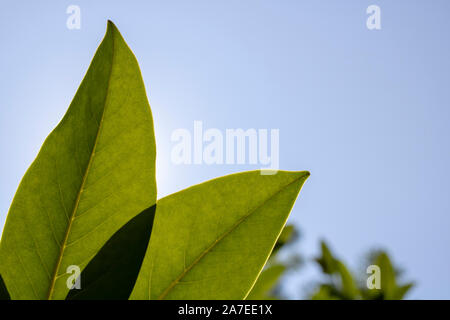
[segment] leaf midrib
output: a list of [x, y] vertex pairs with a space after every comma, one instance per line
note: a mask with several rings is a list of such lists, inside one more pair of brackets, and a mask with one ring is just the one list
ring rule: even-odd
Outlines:
[[163, 300], [169, 293], [193, 267], [195, 267], [202, 259], [207, 254], [221, 241], [232, 232], [237, 228], [247, 219], [254, 213], [257, 211], [269, 201], [291, 185], [303, 178], [308, 174], [305, 174], [299, 177], [282, 187], [274, 193], [259, 205], [252, 210], [246, 215], [239, 219], [230, 229], [225, 232], [220, 236], [208, 247], [188, 266], [188, 268], [184, 269], [182, 273], [174, 280], [171, 283], [162, 293], [156, 300]]
[[64, 254], [64, 252], [74, 219], [76, 214], [87, 177], [92, 163], [94, 158], [97, 145], [101, 130], [108, 100], [109, 94], [109, 90], [111, 79], [112, 71], [114, 64], [115, 50], [115, 46], [114, 33], [111, 34], [112, 40], [112, 51], [111, 62], [105, 96], [103, 110], [93, 147], [90, 156], [82, 181], [80, 188], [78, 192], [75, 204], [71, 214], [69, 224], [66, 230], [63, 242], [61, 245], [57, 263], [54, 270], [52, 277], [51, 282], [48, 293], [47, 299], [51, 300], [54, 293], [54, 289]]

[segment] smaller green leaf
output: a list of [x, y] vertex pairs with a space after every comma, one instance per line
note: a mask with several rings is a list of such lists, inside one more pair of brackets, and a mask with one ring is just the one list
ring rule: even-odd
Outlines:
[[98, 253], [90, 262], [80, 275], [81, 283], [81, 290], [72, 289], [67, 296], [66, 300], [124, 300], [128, 299], [134, 286], [145, 255], [152, 228], [156, 205], [154, 205], [141, 213], [132, 219], [111, 237]]
[[274, 175], [262, 175], [260, 171], [250, 171], [222, 177], [194, 186], [164, 198], [158, 201], [152, 238], [140, 273], [130, 299], [245, 299], [265, 264], [286, 221], [299, 192], [309, 173], [280, 171]]
[[0, 273], [0, 300], [10, 300], [10, 296], [5, 284], [1, 275]]

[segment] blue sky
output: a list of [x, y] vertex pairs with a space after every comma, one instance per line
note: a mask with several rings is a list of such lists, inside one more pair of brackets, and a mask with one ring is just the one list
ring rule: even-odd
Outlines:
[[[303, 239], [295, 249], [310, 258], [318, 252], [320, 239], [327, 239], [340, 257], [357, 267], [364, 253], [371, 248], [386, 247], [397, 264], [406, 270], [405, 277], [418, 282], [410, 298], [450, 298], [450, 255], [448, 250], [450, 219], [450, 151], [449, 147], [450, 127], [450, 44], [448, 39], [450, 2], [444, 0], [350, 1], [247, 0], [243, 1], [40, 1], [6, 0], [1, 3], [0, 20], [0, 73], [0, 229], [4, 223], [8, 209], [20, 179], [36, 155], [45, 138], [63, 116], [105, 32], [107, 19], [114, 21], [137, 57], [141, 67], [154, 117], [158, 148], [158, 191], [160, 197], [216, 176], [260, 167], [248, 165], [175, 165], [170, 162], [171, 132], [182, 127], [192, 131], [194, 120], [201, 120], [206, 128], [280, 129], [280, 168], [286, 170], [308, 170], [312, 173], [293, 210], [290, 220], [301, 228]], [[288, 289], [292, 296], [300, 298], [302, 289], [317, 273], [314, 267], [308, 267], [290, 278]], [[381, 7], [381, 30], [371, 31], [366, 28], [366, 9], [371, 3]], [[73, 4], [81, 7], [81, 30], [68, 30], [66, 8]]]

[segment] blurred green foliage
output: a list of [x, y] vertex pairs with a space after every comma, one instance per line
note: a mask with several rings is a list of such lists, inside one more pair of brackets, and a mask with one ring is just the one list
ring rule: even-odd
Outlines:
[[[309, 299], [318, 300], [398, 300], [403, 299], [413, 286], [413, 282], [402, 282], [402, 270], [395, 267], [387, 252], [383, 250], [371, 250], [366, 256], [363, 270], [354, 274], [346, 265], [333, 254], [326, 242], [322, 241], [320, 245], [321, 249], [320, 256], [313, 260], [319, 266], [322, 273], [320, 280], [314, 281], [305, 296]], [[299, 239], [299, 231], [289, 224], [284, 228], [264, 269], [247, 298], [251, 300], [262, 300], [283, 299], [290, 298], [283, 293], [282, 279], [289, 271], [297, 269], [306, 262], [298, 253], [292, 253], [282, 258], [283, 253], [287, 253], [287, 248]], [[377, 271], [367, 270], [367, 266], [376, 266]], [[379, 277], [379, 283], [375, 282], [374, 277]], [[379, 284], [378, 288], [374, 288], [375, 284]]]
[[[321, 247], [321, 256], [315, 259], [320, 266], [324, 277], [323, 281], [319, 282], [310, 297], [311, 299], [322, 300], [399, 300], [404, 298], [407, 293], [412, 287], [414, 283], [400, 283], [401, 272], [394, 267], [388, 254], [382, 250], [373, 251], [369, 253], [366, 266], [375, 266], [379, 268], [379, 275], [374, 272], [365, 270], [361, 273], [360, 282], [341, 260], [337, 259], [333, 254], [326, 243], [322, 240]], [[379, 288], [369, 288], [368, 282], [372, 282], [370, 276], [379, 276]]]

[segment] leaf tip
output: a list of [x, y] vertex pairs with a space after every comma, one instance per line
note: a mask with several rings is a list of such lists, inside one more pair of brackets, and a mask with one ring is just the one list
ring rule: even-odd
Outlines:
[[118, 31], [118, 30], [116, 26], [112, 21], [108, 19], [107, 22], [107, 33], [112, 32]]
[[310, 174], [310, 172], [308, 171], [287, 171], [289, 172], [294, 175], [292, 176], [297, 178], [295, 179], [300, 179], [305, 181], [309, 178]]

